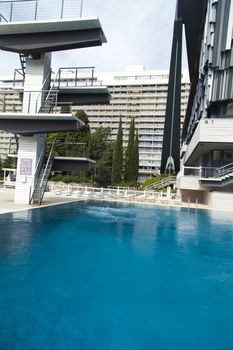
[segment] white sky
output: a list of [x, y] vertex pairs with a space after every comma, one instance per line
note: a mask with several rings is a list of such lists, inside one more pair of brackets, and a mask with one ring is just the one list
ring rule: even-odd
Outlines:
[[[102, 26], [108, 41], [108, 43], [95, 48], [88, 48], [63, 52], [54, 53], [52, 65], [55, 72], [59, 67], [74, 66], [95, 66], [97, 72], [106, 71], [122, 71], [126, 65], [143, 65], [148, 69], [168, 69], [170, 60], [174, 16], [176, 4], [176, 0], [84, 0], [83, 11], [83, 17], [99, 17]], [[20, 64], [17, 54], [7, 53], [0, 50], [0, 75], [13, 73], [14, 68], [19, 68]]]

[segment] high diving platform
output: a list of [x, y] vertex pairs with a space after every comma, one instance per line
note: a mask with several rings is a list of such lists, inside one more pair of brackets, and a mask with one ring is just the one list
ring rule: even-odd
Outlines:
[[[94, 161], [86, 157], [73, 156], [67, 153], [63, 156], [57, 154], [56, 143], [56, 136], [53, 142], [47, 142], [47, 134], [63, 132], [79, 131], [83, 124], [76, 116], [72, 115], [72, 106], [87, 104], [107, 104], [110, 100], [110, 95], [106, 86], [96, 80], [94, 73], [94, 67], [72, 67], [60, 68], [55, 76], [53, 76], [51, 65], [52, 52], [63, 50], [80, 49], [88, 47], [99, 46], [107, 42], [103, 29], [98, 18], [82, 18], [82, 12], [83, 0], [51, 0], [46, 2], [38, 0], [14, 0], [12, 1], [0, 1], [0, 49], [19, 54], [21, 65], [21, 74], [23, 82], [20, 92], [22, 96], [22, 113], [0, 113], [0, 129], [15, 134], [17, 142], [17, 165], [15, 195], [15, 203], [41, 203], [51, 171], [57, 169], [64, 171], [82, 171], [89, 170]], [[61, 113], [61, 108], [68, 105], [71, 113]], [[77, 149], [74, 149], [77, 156]], [[77, 143], [75, 147], [79, 147]]]
[[49, 52], [82, 48], [95, 46], [99, 46], [107, 42], [106, 38], [101, 26], [99, 19], [77, 19], [75, 20], [60, 20], [58, 23], [56, 20], [46, 21], [13, 22], [0, 22], [0, 49], [7, 51], [18, 53], [22, 53], [25, 55], [34, 55]]

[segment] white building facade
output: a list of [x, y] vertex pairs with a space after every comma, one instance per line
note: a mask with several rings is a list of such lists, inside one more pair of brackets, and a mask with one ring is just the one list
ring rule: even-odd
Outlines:
[[[111, 136], [112, 140], [116, 139], [120, 119], [121, 117], [124, 137], [124, 147], [127, 145], [129, 127], [132, 117], [135, 121], [135, 126], [138, 131], [139, 139], [139, 181], [144, 181], [148, 178], [154, 176], [159, 173], [160, 168], [163, 138], [164, 122], [166, 108], [169, 74], [168, 70], [147, 70], [142, 66], [129, 66], [122, 72], [111, 72], [95, 73], [95, 80], [108, 87], [111, 95], [111, 99], [110, 104], [88, 105], [73, 107], [74, 112], [79, 109], [85, 110], [88, 116], [91, 129], [93, 131], [101, 127], [111, 128]], [[10, 110], [20, 110], [21, 106], [20, 97], [20, 93], [15, 90], [21, 86], [20, 76], [15, 83], [15, 89], [11, 88], [13, 83], [11, 77], [2, 77], [0, 90], [1, 100], [3, 100], [3, 94], [7, 91], [9, 92], [5, 97], [4, 109]], [[188, 72], [183, 70], [182, 79], [181, 104], [181, 120], [183, 121], [186, 110], [190, 86]], [[12, 135], [0, 133], [0, 157], [6, 157], [9, 146], [9, 139]], [[68, 86], [73, 76], [72, 71], [69, 75], [62, 77], [64, 84]]]
[[[114, 72], [96, 73], [97, 80], [102, 81], [104, 85], [108, 86], [111, 96], [111, 100], [109, 105], [82, 106], [81, 108], [85, 110], [89, 119], [91, 129], [94, 130], [100, 127], [109, 127], [111, 130], [112, 140], [116, 139], [120, 119], [121, 117], [124, 137], [124, 146], [127, 145], [129, 127], [131, 119], [134, 118], [135, 122], [135, 126], [138, 131], [139, 139], [139, 181], [144, 181], [148, 178], [158, 174], [160, 169], [163, 138], [164, 122], [166, 108], [169, 74], [168, 70], [147, 70], [142, 66], [129, 66], [122, 72]], [[183, 120], [186, 110], [190, 86], [188, 72], [184, 70], [182, 81], [181, 110], [181, 120]]]

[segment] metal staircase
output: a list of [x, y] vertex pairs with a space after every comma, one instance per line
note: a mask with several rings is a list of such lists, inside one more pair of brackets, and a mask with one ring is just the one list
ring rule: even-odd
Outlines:
[[23, 55], [25, 54], [19, 53], [19, 54], [21, 65], [22, 72], [24, 79], [25, 77], [26, 66], [27, 56]]
[[146, 190], [159, 190], [163, 188], [165, 188], [176, 183], [176, 176], [169, 176], [165, 178], [164, 178], [153, 183], [149, 185], [144, 188]]
[[55, 107], [56, 110], [57, 105], [58, 91], [56, 88], [52, 88], [48, 91], [47, 95], [43, 101], [39, 110], [39, 113], [51, 113]]
[[44, 162], [42, 162], [42, 165], [39, 172], [38, 177], [34, 176], [35, 183], [33, 193], [32, 191], [32, 195], [30, 198], [30, 204], [32, 203], [36, 203], [39, 205], [41, 205], [43, 199], [47, 184], [52, 168], [55, 154], [56, 144], [56, 139], [52, 142], [51, 148], [48, 157], [49, 158], [44, 158]]
[[221, 187], [229, 185], [233, 183], [233, 163], [231, 163], [219, 168], [204, 168], [206, 167], [201, 168], [201, 176], [199, 179], [201, 182], [207, 186], [212, 186], [212, 185]]

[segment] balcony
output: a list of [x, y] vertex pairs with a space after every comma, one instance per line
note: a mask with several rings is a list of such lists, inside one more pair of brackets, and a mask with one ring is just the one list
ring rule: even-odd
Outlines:
[[200, 158], [202, 154], [214, 149], [223, 150], [231, 150], [233, 146], [233, 118], [221, 118], [217, 119], [206, 119], [200, 120], [198, 124], [190, 142], [187, 146], [187, 149], [184, 155], [184, 165], [192, 165]]

